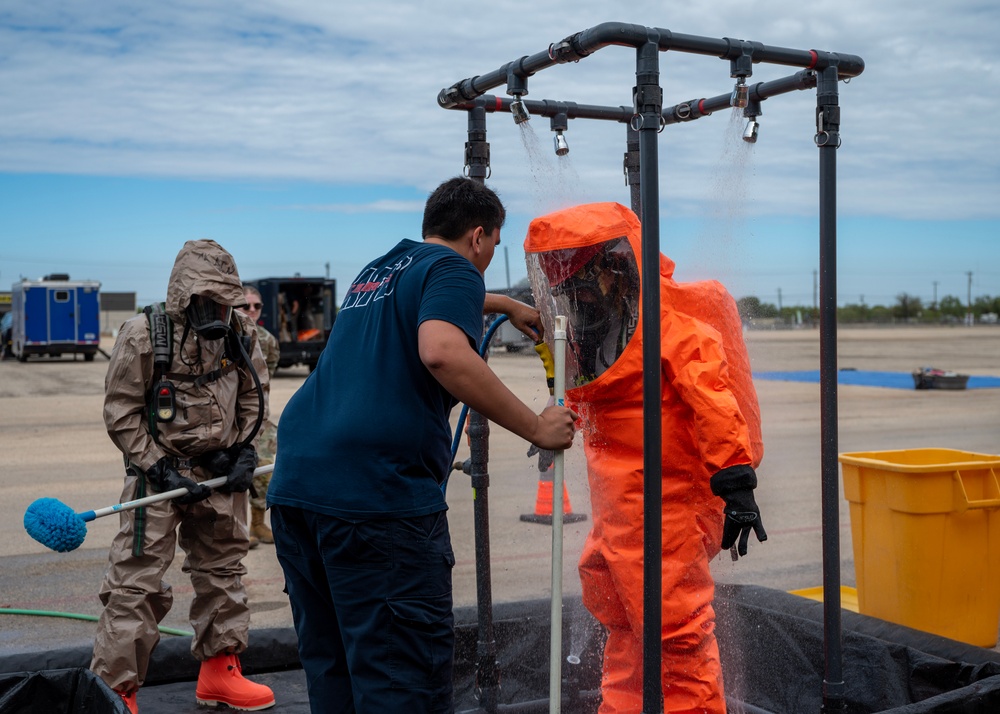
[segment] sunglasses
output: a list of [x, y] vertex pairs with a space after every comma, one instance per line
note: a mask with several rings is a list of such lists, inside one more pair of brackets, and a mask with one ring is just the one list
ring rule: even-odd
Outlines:
[[262, 309], [262, 303], [260, 302], [253, 302], [247, 304], [247, 309], [254, 310], [258, 310], [258, 311]]

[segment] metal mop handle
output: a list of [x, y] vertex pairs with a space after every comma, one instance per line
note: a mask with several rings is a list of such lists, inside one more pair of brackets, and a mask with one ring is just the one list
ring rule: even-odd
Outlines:
[[[190, 492], [185, 488], [180, 488], [94, 510], [83, 512], [76, 514], [86, 522], [90, 522], [98, 518], [116, 513], [133, 509], [182, 496]], [[227, 477], [221, 476], [200, 483], [212, 489], [222, 485], [227, 481]], [[255, 469], [254, 476], [265, 474], [273, 471], [275, 465], [271, 464]]]
[[[549, 710], [550, 714], [559, 714], [561, 707], [562, 639], [562, 572], [563, 550], [563, 512], [564, 450], [556, 450], [554, 454], [552, 529], [551, 621], [550, 660], [550, 695]], [[555, 318], [554, 337], [554, 397], [556, 406], [564, 406], [566, 388], [565, 383], [566, 371], [565, 362], [567, 335], [566, 331], [567, 317], [558, 314]]]

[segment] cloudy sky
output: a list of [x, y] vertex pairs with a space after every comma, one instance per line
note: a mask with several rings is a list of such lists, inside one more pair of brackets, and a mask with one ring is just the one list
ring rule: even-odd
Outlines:
[[[865, 73], [840, 87], [842, 142], [838, 158], [839, 301], [891, 305], [902, 291], [929, 300], [949, 295], [971, 295], [1000, 295], [1000, 157], [995, 126], [1000, 112], [1000, 70], [995, 49], [1000, 13], [996, 0], [954, 0], [950, 3], [844, 0], [828, 6], [778, 0], [638, 0], [622, 4], [591, 0], [460, 2], [450, 0], [345, 2], [341, 0], [144, 1], [7, 0], [0, 5], [0, 287], [55, 271], [102, 281], [105, 291], [135, 291], [141, 304], [162, 298], [173, 257], [186, 239], [213, 237], [235, 255], [243, 277], [331, 274], [343, 290], [363, 264], [405, 237], [418, 239], [423, 200], [441, 180], [463, 172], [466, 114], [438, 107], [437, 92], [459, 80], [488, 72], [601, 22], [624, 22], [712, 38], [732, 37], [775, 46], [861, 55]], [[660, 136], [661, 248], [677, 262], [679, 279], [720, 278], [736, 296], [756, 295], [766, 302], [812, 305], [818, 259], [818, 151], [813, 143], [815, 92], [807, 90], [767, 99], [756, 146], [740, 141], [744, 120], [727, 110], [690, 123], [667, 126]], [[530, 217], [571, 203], [630, 200], [621, 170], [626, 128], [618, 123], [574, 119], [566, 132], [571, 154], [556, 160], [548, 118], [537, 117], [519, 129], [507, 115], [490, 114], [491, 180], [512, 212], [486, 286], [499, 289], [525, 276], [522, 242]], [[578, 63], [551, 67], [528, 79], [529, 98], [629, 106], [635, 78], [635, 50], [609, 46]], [[666, 105], [730, 92], [729, 61], [668, 51], [659, 56]], [[786, 77], [796, 69], [758, 63], [750, 83]]]

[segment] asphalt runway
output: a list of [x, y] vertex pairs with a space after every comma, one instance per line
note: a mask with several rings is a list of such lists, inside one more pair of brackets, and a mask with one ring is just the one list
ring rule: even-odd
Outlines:
[[[97, 616], [101, 608], [97, 596], [117, 518], [110, 516], [91, 523], [85, 543], [73, 553], [57, 554], [28, 538], [21, 524], [26, 507], [38, 497], [51, 496], [80, 511], [114, 504], [122, 487], [121, 457], [104, 431], [101, 412], [106, 361], [100, 356], [93, 363], [67, 359], [0, 362], [0, 609], [41, 611], [47, 615], [0, 614], [0, 652], [8, 654], [90, 644], [96, 624], [65, 615]], [[749, 555], [735, 563], [724, 553], [712, 566], [718, 582], [760, 585], [785, 590], [821, 585], [819, 384], [760, 380], [756, 384], [762, 413], [765, 449], [757, 498], [770, 539], [764, 544], [752, 543]], [[843, 385], [838, 389], [839, 453], [935, 447], [990, 454], [1000, 452], [1000, 389], [908, 390]], [[489, 504], [493, 601], [504, 603], [550, 597], [552, 528], [519, 520], [534, 509], [538, 474], [525, 442], [497, 427], [491, 429]], [[839, 368], [902, 373], [929, 366], [982, 376], [1000, 376], [1000, 326], [842, 329], [838, 337]], [[291, 627], [291, 616], [273, 546], [262, 545], [248, 555], [246, 579], [254, 628]], [[457, 562], [454, 574], [456, 607], [476, 604], [472, 493], [466, 476], [456, 471], [448, 484], [449, 517]], [[816, 370], [819, 365], [819, 331], [808, 329], [746, 333], [754, 371]], [[496, 353], [489, 364], [522, 399], [541, 411], [548, 397], [540, 360], [533, 354]], [[563, 590], [568, 596], [580, 593], [575, 563], [590, 525], [589, 519], [564, 526]], [[574, 513], [590, 514], [589, 497], [579, 445], [567, 452], [567, 485]], [[189, 631], [186, 615], [191, 595], [190, 581], [180, 572], [181, 556], [168, 573], [176, 601], [162, 625]], [[272, 386], [272, 410], [277, 414], [307, 375], [305, 368], [280, 370]], [[847, 501], [841, 500], [841, 572], [844, 585], [855, 584]], [[468, 455], [463, 443], [458, 459]]]

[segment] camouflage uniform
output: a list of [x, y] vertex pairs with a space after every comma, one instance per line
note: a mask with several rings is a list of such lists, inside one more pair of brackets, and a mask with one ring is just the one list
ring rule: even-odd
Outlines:
[[269, 378], [273, 378], [278, 366], [280, 355], [280, 347], [277, 339], [263, 327], [257, 324], [258, 341], [261, 347], [266, 363]]
[[[268, 419], [263, 422], [257, 441], [258, 467], [274, 463], [277, 445], [277, 426]], [[269, 379], [273, 377], [277, 369], [280, 356], [280, 347], [277, 339], [263, 327], [258, 324], [257, 329], [257, 335], [267, 366]], [[251, 507], [266, 511], [266, 498], [268, 486], [271, 478], [271, 473], [253, 476], [253, 488], [257, 496], [250, 499]]]

